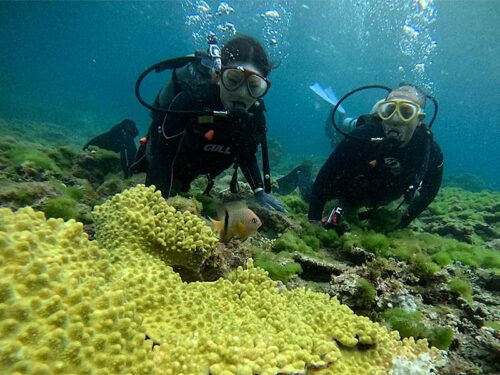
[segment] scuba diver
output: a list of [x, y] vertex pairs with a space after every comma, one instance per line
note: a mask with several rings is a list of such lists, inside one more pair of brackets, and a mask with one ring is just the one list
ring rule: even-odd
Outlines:
[[[149, 69], [140, 77], [136, 85], [136, 93], [141, 103], [150, 109], [153, 120], [146, 138], [142, 140], [134, 167], [135, 171], [146, 171], [146, 186], [155, 185], [165, 198], [189, 190], [191, 182], [200, 175], [207, 175], [208, 184], [204, 194], [208, 195], [214, 183], [214, 178], [234, 164], [234, 170], [230, 191], [237, 192], [237, 169], [240, 168], [251, 187], [258, 202], [264, 206], [284, 212], [284, 206], [270, 194], [270, 174], [267, 154], [265, 108], [262, 99], [272, 85], [267, 77], [272, 68], [267, 55], [260, 43], [254, 38], [247, 36], [238, 36], [228, 41], [219, 51], [215, 38], [210, 38], [208, 53], [199, 52], [195, 55], [168, 60]], [[172, 68], [172, 78], [157, 95], [153, 106], [148, 105], [142, 100], [138, 91], [143, 77], [153, 70], [160, 71]], [[264, 182], [257, 163], [256, 155], [259, 144], [262, 148], [264, 173]]]
[[129, 178], [132, 174], [130, 168], [134, 161], [137, 151], [134, 139], [138, 136], [139, 132], [134, 121], [127, 119], [114, 126], [108, 131], [90, 140], [83, 148], [84, 151], [90, 146], [96, 146], [100, 148], [120, 153], [120, 158], [122, 169], [124, 174], [124, 178]]
[[[345, 211], [356, 211], [361, 206], [369, 209], [358, 214], [360, 221], [370, 218], [377, 208], [403, 197], [397, 211], [405, 202], [407, 206], [395, 228], [401, 229], [409, 225], [434, 199], [440, 187], [443, 173], [443, 156], [439, 146], [433, 139], [430, 129], [437, 115], [437, 101], [412, 84], [402, 84], [397, 88], [392, 90], [384, 86], [366, 86], [352, 91], [343, 97], [334, 108], [332, 118], [341, 102], [353, 93], [369, 88], [383, 88], [389, 92], [386, 98], [376, 103], [373, 113], [363, 115], [356, 119], [355, 128], [348, 133], [341, 130], [333, 119], [333, 126], [345, 137], [338, 145], [319, 171], [314, 183], [302, 181], [301, 193], [310, 204], [308, 218], [311, 223], [321, 223], [326, 229], [334, 229], [341, 234], [346, 230], [346, 225], [342, 222]], [[426, 116], [425, 109], [427, 98], [431, 98], [435, 107], [433, 117], [428, 127], [423, 122]], [[326, 202], [336, 198], [340, 203], [323, 219], [323, 212]], [[304, 175], [303, 168], [299, 168], [299, 176]], [[293, 178], [287, 175], [288, 181]]]

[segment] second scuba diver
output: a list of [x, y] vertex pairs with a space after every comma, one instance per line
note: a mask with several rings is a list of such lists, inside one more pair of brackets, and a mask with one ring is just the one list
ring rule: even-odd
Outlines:
[[[165, 198], [190, 189], [191, 182], [200, 175], [208, 176], [207, 195], [213, 185], [214, 178], [235, 163], [235, 170], [231, 186], [233, 191], [237, 181], [236, 168], [240, 168], [254, 193], [259, 203], [269, 208], [285, 212], [285, 207], [264, 188], [271, 185], [269, 173], [265, 171], [264, 178], [268, 180], [263, 182], [257, 162], [256, 154], [259, 144], [264, 143], [266, 128], [263, 97], [268, 91], [271, 84], [267, 77], [272, 67], [267, 55], [258, 41], [248, 36], [238, 36], [227, 42], [222, 48], [220, 54], [214, 43], [210, 45], [209, 52], [222, 66], [210, 68], [204, 59], [191, 61], [184, 65], [173, 69], [172, 78], [160, 92], [156, 98], [152, 113], [153, 120], [149, 130], [146, 143], [141, 146], [136, 164], [141, 165], [147, 159], [147, 167], [146, 185], [155, 185]], [[157, 106], [164, 111], [157, 111]]]
[[[290, 191], [291, 181], [298, 183], [302, 196], [310, 203], [308, 218], [311, 223], [321, 223], [327, 228], [334, 228], [341, 234], [345, 229], [345, 224], [341, 222], [345, 211], [357, 211], [361, 207], [367, 207], [368, 211], [358, 214], [360, 220], [367, 219], [375, 209], [403, 197], [407, 206], [396, 228], [404, 228], [426, 208], [436, 196], [441, 184], [443, 172], [443, 156], [439, 146], [433, 139], [429, 129], [437, 113], [437, 102], [414, 85], [402, 84], [397, 89], [391, 90], [384, 87], [389, 93], [385, 99], [378, 102], [370, 114], [361, 116], [356, 120], [354, 129], [347, 134], [336, 127], [345, 137], [337, 146], [322, 167], [313, 184], [311, 179], [310, 166], [306, 165], [297, 168], [290, 174], [278, 180], [278, 184], [285, 182], [286, 190]], [[428, 128], [424, 123], [426, 100], [428, 96], [435, 103], [435, 114]], [[337, 199], [339, 204], [324, 218], [323, 211], [327, 201]]]

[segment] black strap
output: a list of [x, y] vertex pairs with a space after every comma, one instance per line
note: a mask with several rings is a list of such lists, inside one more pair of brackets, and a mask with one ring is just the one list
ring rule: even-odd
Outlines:
[[235, 194], [239, 192], [238, 177], [238, 164], [236, 163], [234, 163], [234, 169], [232, 177], [230, 183], [230, 189], [231, 193]]
[[203, 193], [203, 195], [208, 196], [210, 196], [210, 192], [214, 186], [215, 180], [209, 173], [207, 176], [208, 182], [207, 180], [207, 185]]
[[263, 175], [264, 191], [269, 194], [269, 192], [270, 194], [272, 189], [271, 184], [271, 178], [269, 160], [268, 152], [267, 137], [267, 132], [265, 126], [264, 126], [262, 139], [261, 142], [262, 157], [263, 171]]

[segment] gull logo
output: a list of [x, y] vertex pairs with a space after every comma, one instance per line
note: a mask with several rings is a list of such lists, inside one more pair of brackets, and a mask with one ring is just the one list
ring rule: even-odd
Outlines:
[[219, 145], [213, 144], [208, 144], [203, 147], [204, 152], [205, 151], [210, 152], [216, 152], [228, 155], [232, 154], [231, 153], [230, 150], [231, 152], [230, 146]]
[[390, 157], [386, 158], [384, 158], [384, 164], [390, 168], [399, 168], [400, 166], [400, 164], [398, 160], [394, 158]]
[[386, 158], [384, 158], [384, 163], [391, 171], [394, 175], [398, 175], [400, 172], [400, 163], [397, 159], [390, 157]]

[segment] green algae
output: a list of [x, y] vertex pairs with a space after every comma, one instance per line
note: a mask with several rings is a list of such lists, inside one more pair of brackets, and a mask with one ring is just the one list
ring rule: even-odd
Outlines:
[[367, 280], [363, 278], [359, 278], [356, 283], [356, 292], [355, 297], [361, 305], [367, 305], [371, 304], [374, 300], [377, 294], [376, 290], [372, 283]]
[[431, 260], [431, 258], [424, 254], [415, 254], [410, 260], [410, 269], [413, 274], [418, 277], [422, 280], [428, 279], [435, 275], [441, 269], [438, 265]]
[[68, 145], [63, 145], [56, 148], [52, 150], [48, 151], [47, 155], [62, 169], [71, 169], [72, 166], [77, 155], [77, 153], [74, 148]]
[[426, 327], [422, 321], [423, 319], [422, 314], [417, 311], [410, 311], [400, 308], [387, 309], [382, 315], [383, 318], [390, 328], [398, 331], [401, 337], [406, 338], [406, 337], [427, 338], [431, 345], [443, 350], [447, 350], [453, 341], [454, 335], [453, 330], [449, 327], [438, 326]]
[[269, 275], [273, 280], [280, 281], [286, 283], [294, 276], [302, 272], [302, 268], [301, 265], [295, 262], [288, 260], [284, 257], [278, 257], [274, 254], [262, 252], [257, 255], [254, 264], [258, 267], [262, 268], [267, 271]]
[[272, 248], [273, 251], [278, 253], [281, 252], [299, 252], [305, 254], [314, 254], [315, 252], [298, 234], [292, 231], [285, 231], [275, 242]]
[[464, 298], [466, 300], [470, 302], [472, 301], [472, 288], [469, 282], [465, 280], [457, 278], [452, 278], [454, 279], [449, 280], [447, 284], [448, 289], [452, 292], [457, 294]]
[[427, 338], [432, 346], [442, 350], [448, 350], [454, 338], [454, 331], [450, 327], [437, 326], [424, 330], [423, 337]]
[[51, 171], [59, 173], [62, 171], [57, 165], [53, 159], [52, 159], [43, 151], [26, 144], [17, 144], [15, 148], [11, 148], [11, 149], [7, 151], [7, 157], [15, 166], [28, 167], [32, 168], [38, 171]]
[[496, 250], [464, 243], [456, 240], [442, 237], [434, 234], [417, 232], [408, 230], [393, 232], [385, 235], [371, 231], [363, 231], [355, 228], [351, 233], [340, 238], [341, 245], [344, 249], [348, 250], [354, 246], [359, 246], [379, 256], [388, 257], [393, 257], [399, 260], [407, 261], [414, 265], [415, 269], [423, 275], [431, 276], [439, 270], [429, 264], [434, 263], [438, 268], [456, 261], [469, 266], [480, 267], [498, 273], [500, 272], [500, 255]]
[[49, 199], [45, 205], [42, 210], [43, 210], [47, 217], [58, 218], [62, 218], [66, 220], [73, 219], [77, 219], [80, 217], [80, 213], [76, 206], [77, 202], [69, 197], [63, 196], [58, 197]]
[[458, 239], [471, 244], [481, 245], [485, 242], [500, 237], [500, 192], [487, 191], [473, 192], [454, 187], [441, 189], [436, 198], [426, 211], [422, 213], [416, 222], [415, 226], [429, 232]]
[[308, 205], [299, 195], [295, 194], [284, 195], [279, 197], [280, 201], [284, 203], [289, 211], [293, 216], [298, 215], [307, 215], [308, 209]]
[[411, 337], [419, 337], [424, 332], [425, 327], [422, 322], [422, 314], [417, 311], [409, 311], [402, 308], [393, 308], [387, 310], [383, 312], [382, 316], [391, 329], [397, 330], [402, 338]]
[[494, 329], [498, 331], [500, 331], [500, 322], [497, 321], [487, 320], [485, 321], [484, 322], [484, 326]]
[[17, 183], [9, 181], [6, 181], [1, 184], [0, 191], [0, 201], [5, 202], [19, 206], [34, 205], [36, 201], [40, 200], [45, 197], [51, 196], [55, 196], [60, 193], [60, 190], [56, 188], [51, 184], [46, 182], [21, 182]]

